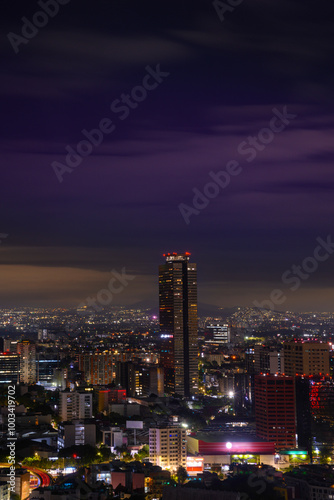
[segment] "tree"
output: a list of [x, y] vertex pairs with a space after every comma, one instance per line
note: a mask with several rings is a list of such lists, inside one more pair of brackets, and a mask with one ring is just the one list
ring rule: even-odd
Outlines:
[[149, 447], [148, 445], [144, 445], [138, 452], [134, 457], [136, 460], [141, 461], [145, 458], [149, 456]]
[[100, 445], [102, 446], [98, 449], [97, 456], [99, 462], [106, 462], [110, 461], [111, 458], [115, 457], [115, 454], [112, 454], [110, 450], [110, 448], [105, 445]]
[[320, 464], [329, 464], [331, 460], [332, 454], [332, 447], [325, 445], [320, 450]]
[[188, 476], [187, 471], [183, 466], [179, 466], [177, 470], [177, 476], [179, 485], [180, 484], [184, 484]]
[[77, 446], [75, 445], [70, 447], [64, 448], [59, 452], [59, 458], [68, 458], [73, 465], [77, 465], [88, 466], [97, 461], [98, 457], [97, 455], [98, 451], [97, 449], [90, 445], [79, 445]]
[[115, 412], [111, 412], [108, 416], [108, 418], [110, 422], [111, 425], [120, 426], [125, 425], [127, 418], [120, 414]]

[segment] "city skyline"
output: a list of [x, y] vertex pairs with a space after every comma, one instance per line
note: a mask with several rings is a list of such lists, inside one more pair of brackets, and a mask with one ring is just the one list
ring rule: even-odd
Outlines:
[[333, 176], [334, 134], [333, 3], [310, 0], [172, 0], [168, 2], [123, 0], [3, 0], [0, 97], [2, 116], [0, 206], [0, 500], [108, 500], [126, 498], [133, 500], [232, 500], [334, 500], [334, 283]]

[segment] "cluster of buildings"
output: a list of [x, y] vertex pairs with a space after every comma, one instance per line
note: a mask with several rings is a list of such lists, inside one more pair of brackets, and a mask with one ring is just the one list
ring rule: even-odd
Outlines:
[[[51, 462], [58, 459], [67, 448], [107, 446], [118, 458], [108, 463], [92, 463], [84, 481], [90, 489], [91, 498], [99, 498], [95, 487], [101, 483], [119, 495], [146, 491], [161, 497], [163, 488], [180, 467], [185, 469], [188, 477], [204, 481], [208, 472], [229, 475], [235, 474], [236, 467], [284, 469], [293, 464], [304, 467], [313, 462], [320, 462], [313, 433], [314, 424], [333, 425], [334, 383], [332, 379], [332, 345], [329, 340], [297, 332], [289, 318], [289, 327], [285, 328], [283, 318], [278, 318], [274, 333], [243, 326], [239, 312], [226, 317], [208, 317], [198, 323], [196, 264], [191, 262], [190, 254], [168, 253], [159, 269], [159, 326], [154, 315], [150, 322], [146, 311], [142, 323], [133, 312], [137, 327], [120, 329], [120, 316], [115, 316], [113, 326], [94, 320], [92, 311], [87, 310], [81, 327], [73, 327], [72, 334], [57, 335], [44, 325], [35, 332], [26, 333], [25, 338], [0, 338], [0, 387], [17, 384], [16, 435], [18, 441], [27, 440], [24, 456], [40, 456]], [[323, 500], [327, 498], [316, 494], [301, 472], [277, 483], [287, 498], [298, 498], [299, 491], [307, 491], [309, 500]], [[53, 490], [40, 487], [30, 493], [30, 499], [41, 498], [58, 499], [67, 494], [76, 495], [83, 477], [53, 485]], [[141, 463], [134, 461], [125, 464], [120, 461], [124, 453], [134, 457], [143, 447], [147, 445], [148, 455]], [[8, 412], [5, 406], [0, 409], [4, 429], [1, 436], [5, 439]], [[310, 473], [317, 485], [319, 470], [315, 466]], [[257, 323], [258, 317], [248, 310], [248, 318]], [[23, 500], [29, 497], [25, 489]]]

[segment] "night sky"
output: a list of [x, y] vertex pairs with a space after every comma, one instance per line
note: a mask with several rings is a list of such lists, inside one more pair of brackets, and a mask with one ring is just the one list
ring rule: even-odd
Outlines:
[[[42, 8], [34, 1], [3, 0], [1, 106], [2, 145], [1, 215], [0, 236], [0, 306], [75, 306], [108, 285], [111, 270], [124, 268], [136, 278], [114, 298], [114, 304], [157, 304], [157, 268], [165, 251], [189, 251], [198, 265], [199, 303], [220, 306], [249, 305], [268, 298], [273, 289], [282, 289], [287, 299], [277, 309], [334, 311], [334, 252], [293, 291], [281, 281], [282, 274], [313, 254], [318, 238], [334, 237], [333, 108], [334, 5], [330, 1], [244, 0], [221, 20], [211, 1], [183, 0], [163, 2], [116, 0], [70, 0], [29, 39], [8, 39], [8, 32], [22, 36], [23, 16], [30, 20]], [[113, 127], [72, 172], [65, 172], [60, 183], [52, 165], [55, 161], [65, 165], [66, 145], [74, 148], [85, 138], [81, 130], [96, 129], [105, 117], [112, 121]], [[178, 205], [192, 206], [195, 188], [201, 192], [211, 179], [210, 172], [220, 172], [234, 159], [242, 170], [186, 224]], [[250, 154], [240, 153], [240, 145], [270, 125], [274, 108], [283, 113], [284, 106], [294, 118], [249, 162]], [[110, 106], [143, 82], [149, 68], [164, 73], [156, 87], [153, 75], [147, 78], [151, 87], [146, 96], [137, 89], [140, 102], [127, 112], [113, 112]]]

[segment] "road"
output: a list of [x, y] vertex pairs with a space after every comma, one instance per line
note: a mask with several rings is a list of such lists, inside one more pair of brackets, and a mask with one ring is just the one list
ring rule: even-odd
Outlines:
[[[52, 483], [52, 477], [44, 471], [40, 469], [28, 466], [23, 467], [29, 471], [31, 475], [30, 488], [33, 489], [40, 487], [50, 486]], [[37, 485], [36, 482], [36, 477], [37, 479]]]

